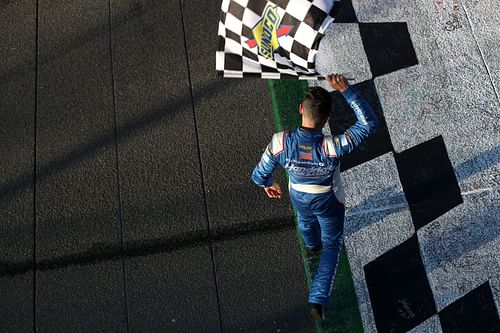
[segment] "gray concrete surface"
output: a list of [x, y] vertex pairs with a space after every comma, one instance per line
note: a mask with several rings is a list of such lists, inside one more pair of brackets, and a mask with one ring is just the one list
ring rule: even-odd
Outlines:
[[429, 332], [438, 333], [442, 333], [441, 325], [440, 324], [438, 315], [434, 315], [410, 331], [408, 332], [411, 333], [425, 333]]
[[250, 181], [250, 173], [274, 130], [271, 104], [265, 80], [224, 80], [217, 77], [214, 68], [215, 42], [220, 3], [200, 1], [41, 1], [1, 1], [0, 6], [0, 46], [1, 99], [0, 151], [2, 155], [0, 182], [0, 332], [92, 332], [232, 332], [307, 331], [313, 328], [307, 317], [307, 285], [293, 222], [293, 213], [286, 201], [272, 202]]
[[324, 39], [320, 42], [319, 50], [316, 59], [316, 68], [318, 72], [323, 75], [327, 75], [331, 73], [344, 73], [345, 76], [352, 79], [348, 83], [354, 84], [371, 79], [372, 75], [366, 54], [360, 37], [359, 26], [357, 23], [343, 23], [341, 24], [333, 24], [326, 30]]
[[[463, 203], [451, 209], [417, 231], [422, 259], [437, 308], [440, 311], [486, 281], [490, 283], [497, 312], [500, 307], [499, 279], [500, 271], [498, 250], [500, 241], [498, 223], [500, 219], [498, 199], [500, 180], [499, 146], [500, 142], [498, 85], [499, 75], [498, 43], [499, 33], [498, 3], [494, 1], [427, 1], [416, 3], [412, 1], [353, 1], [353, 7], [359, 22], [406, 22], [418, 60], [417, 65], [379, 76], [374, 79], [395, 152], [399, 153], [441, 135], [459, 185]], [[346, 243], [365, 331], [374, 333], [377, 329], [363, 270], [367, 264], [412, 236], [415, 231], [394, 160], [393, 152], [343, 172], [349, 210], [346, 223]], [[339, 69], [354, 73], [364, 80], [371, 78], [364, 56], [354, 53], [345, 64], [328, 64], [329, 59], [344, 58], [359, 49], [360, 37], [352, 22], [345, 27], [335, 23], [321, 45], [337, 48], [318, 58], [318, 66], [324, 73]], [[438, 315], [433, 315], [410, 332], [441, 332]], [[338, 32], [344, 44], [335, 40], [334, 32]]]

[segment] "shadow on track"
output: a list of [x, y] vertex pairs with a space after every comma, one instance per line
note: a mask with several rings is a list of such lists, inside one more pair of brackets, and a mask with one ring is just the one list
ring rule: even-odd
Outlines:
[[[68, 255], [45, 260], [41, 260], [36, 263], [37, 271], [43, 271], [59, 269], [75, 265], [87, 265], [94, 264], [106, 261], [113, 261], [181, 250], [186, 248], [202, 246], [208, 246], [209, 242], [208, 234], [205, 230], [201, 231], [190, 232], [167, 238], [148, 239], [139, 241], [125, 242], [124, 251], [120, 243], [114, 246], [110, 246], [106, 244], [96, 245], [88, 251]], [[267, 234], [295, 228], [294, 220], [294, 216], [288, 216], [283, 218], [249, 222], [227, 227], [217, 228], [211, 230], [212, 242], [219, 242], [242, 238], [262, 234]], [[0, 262], [0, 277], [19, 275], [33, 270], [33, 261], [26, 261], [17, 263], [4, 262]]]
[[[41, 181], [51, 175], [68, 168], [78, 162], [100, 151], [103, 147], [114, 144], [115, 138], [115, 128], [109, 128], [108, 130], [92, 140], [75, 148], [68, 153], [48, 163], [37, 168], [36, 177], [37, 182]], [[118, 128], [118, 140], [121, 142], [128, 139], [142, 130], [168, 118], [172, 113], [187, 107], [191, 107], [191, 98], [189, 94], [185, 95], [166, 102], [164, 107], [159, 108], [127, 122]], [[13, 198], [16, 194], [22, 191], [33, 187], [32, 171], [20, 176], [0, 187], [0, 203], [8, 201]], [[208, 83], [197, 91], [196, 100], [219, 94], [227, 87], [228, 83], [221, 80], [217, 80]], [[166, 122], [165, 126], [170, 125]]]

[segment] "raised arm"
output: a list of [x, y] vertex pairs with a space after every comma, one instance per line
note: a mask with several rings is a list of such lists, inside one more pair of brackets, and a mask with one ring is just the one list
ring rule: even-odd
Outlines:
[[357, 119], [356, 123], [347, 129], [344, 133], [333, 138], [333, 142], [337, 157], [350, 153], [357, 147], [362, 144], [365, 140], [374, 130], [378, 126], [379, 122], [372, 109], [369, 105], [352, 87], [348, 86], [347, 81], [342, 75], [336, 75], [334, 76], [328, 76], [326, 79], [331, 87], [340, 91], [354, 112]]

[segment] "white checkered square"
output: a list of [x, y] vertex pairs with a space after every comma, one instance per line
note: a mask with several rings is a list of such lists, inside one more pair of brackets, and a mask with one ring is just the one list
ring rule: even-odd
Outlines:
[[294, 63], [304, 68], [307, 68], [308, 64], [307, 60], [303, 59], [302, 58], [298, 56], [293, 53], [291, 53], [290, 56], [290, 60]]
[[225, 41], [225, 52], [228, 53], [242, 55], [243, 49], [242, 45], [236, 41], [232, 40], [234, 39], [226, 38]]
[[262, 65], [272, 68], [276, 69], [277, 68], [277, 64], [276, 61], [269, 59], [267, 59], [263, 57], [260, 55], [258, 55], [259, 63]]
[[226, 18], [225, 24], [226, 28], [237, 34], [241, 34], [242, 32], [242, 21], [237, 18], [230, 13], [227, 13]]
[[223, 71], [225, 67], [225, 52], [221, 51], [216, 51], [216, 70], [219, 71]]
[[224, 70], [224, 77], [231, 78], [243, 78], [243, 73], [242, 71], [228, 70]]
[[281, 77], [280, 73], [263, 72], [261, 76], [264, 79], [280, 79]]
[[226, 37], [226, 30], [225, 25], [221, 22], [219, 22], [218, 31], [218, 35], [222, 37]]
[[311, 47], [315, 40], [318, 32], [311, 27], [307, 24], [303, 23], [301, 23], [298, 28], [295, 34], [294, 38], [303, 45], [309, 48], [311, 48]]
[[227, 13], [229, 8], [229, 5], [231, 0], [224, 0], [222, 1], [221, 10], [226, 13]]
[[307, 0], [293, 0], [295, 1], [290, 1], [287, 6], [286, 11], [287, 12], [294, 17], [301, 21], [305, 18], [309, 10], [312, 5], [312, 3]]
[[291, 52], [292, 47], [294, 39], [290, 36], [284, 36], [280, 38], [279, 39], [280, 47], [284, 49], [289, 52]]
[[243, 20], [243, 24], [250, 28], [252, 28], [258, 23], [261, 18], [261, 16], [257, 14], [250, 9], [246, 8], [244, 13]]
[[261, 73], [262, 70], [260, 64], [256, 61], [254, 61], [248, 58], [243, 58], [243, 72], [246, 73]]

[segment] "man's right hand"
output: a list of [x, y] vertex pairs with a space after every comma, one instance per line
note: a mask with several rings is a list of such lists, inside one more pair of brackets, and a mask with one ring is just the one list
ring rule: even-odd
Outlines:
[[327, 75], [325, 79], [329, 86], [334, 89], [342, 93], [343, 92], [347, 89], [349, 85], [346, 78], [343, 75], [339, 74], [330, 74], [332, 75]]
[[265, 187], [264, 189], [269, 198], [274, 198], [281, 199], [282, 193], [280, 186], [276, 183], [275, 182], [269, 187]]

